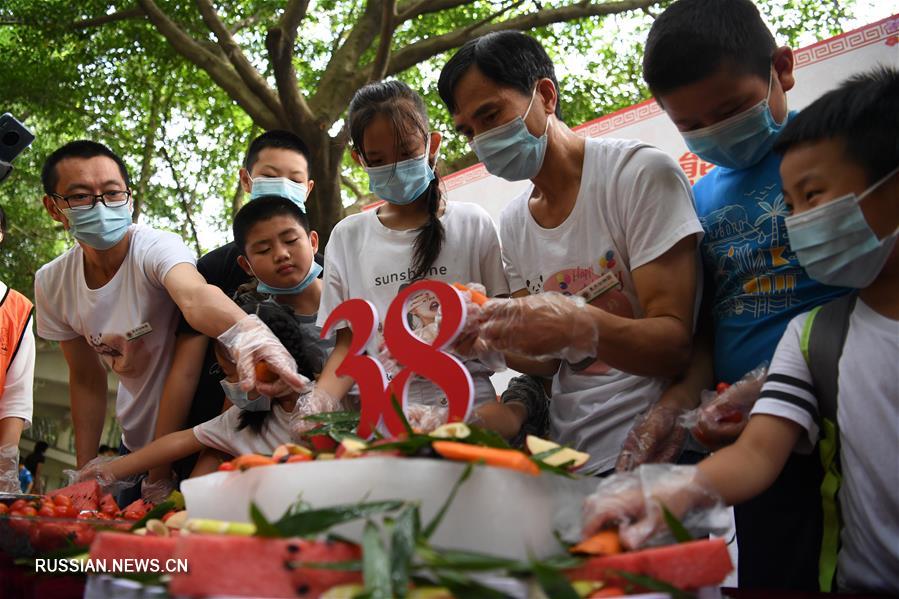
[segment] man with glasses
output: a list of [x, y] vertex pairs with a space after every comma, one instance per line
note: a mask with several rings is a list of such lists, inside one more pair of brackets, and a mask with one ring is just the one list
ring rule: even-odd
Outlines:
[[[255, 386], [262, 394], [276, 396], [288, 386], [300, 390], [306, 381], [296, 373], [295, 362], [267, 327], [254, 316], [248, 316], [217, 288], [209, 285], [196, 270], [194, 256], [177, 235], [132, 223], [132, 197], [127, 170], [121, 158], [104, 145], [90, 141], [72, 141], [47, 157], [42, 172], [43, 202], [48, 214], [74, 236], [78, 244], [36, 272], [35, 291], [39, 336], [59, 342], [69, 367], [71, 404], [78, 468], [96, 456], [105, 417], [106, 375], [103, 362], [120, 377], [115, 411], [123, 431], [121, 452], [138, 449], [152, 441], [159, 401], [170, 366], [179, 309], [193, 328], [222, 341], [238, 364], [244, 388]], [[253, 364], [264, 360], [281, 376], [278, 382], [269, 384], [255, 381]]]

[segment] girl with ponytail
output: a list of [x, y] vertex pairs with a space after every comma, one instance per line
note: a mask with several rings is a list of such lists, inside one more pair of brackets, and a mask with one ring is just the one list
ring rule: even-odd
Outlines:
[[[370, 191], [385, 202], [377, 208], [349, 216], [334, 227], [325, 253], [324, 286], [317, 320], [322, 327], [332, 310], [348, 298], [362, 298], [374, 303], [382, 320], [390, 303], [402, 288], [420, 279], [482, 284], [490, 296], [508, 295], [496, 229], [488, 214], [477, 204], [447, 202], [441, 190], [436, 164], [442, 135], [430, 129], [427, 112], [421, 97], [404, 83], [395, 80], [372, 83], [357, 91], [349, 106], [348, 123], [355, 161], [367, 170]], [[326, 405], [348, 394], [353, 380], [333, 373], [346, 355], [352, 335], [349, 327], [337, 330], [336, 347], [308, 400], [309, 405]], [[439, 325], [439, 302], [427, 292], [410, 299], [409, 327], [421, 338], [430, 342]], [[408, 386], [408, 405], [440, 406], [447, 404], [442, 390], [432, 383], [416, 377]], [[476, 360], [465, 361], [475, 383], [475, 402], [495, 401], [495, 392], [488, 378], [493, 372]], [[390, 377], [397, 372], [385, 349], [379, 334], [367, 351], [380, 357]], [[418, 411], [410, 409], [410, 418]]]

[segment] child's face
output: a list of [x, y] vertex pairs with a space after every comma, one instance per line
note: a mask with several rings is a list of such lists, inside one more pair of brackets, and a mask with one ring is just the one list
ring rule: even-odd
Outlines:
[[[753, 74], [736, 72], [725, 63], [714, 73], [700, 80], [658, 96], [660, 104], [680, 132], [688, 132], [708, 127], [747, 110], [768, 97], [769, 79]], [[775, 122], [782, 123], [787, 114], [786, 92], [793, 87], [792, 62], [792, 52], [787, 48], [781, 48], [775, 54], [773, 79], [769, 104]], [[788, 61], [783, 53], [788, 52]]]
[[[397, 140], [397, 135], [392, 122], [386, 115], [378, 114], [372, 120], [365, 129], [363, 136], [364, 159], [367, 166], [372, 167], [382, 166], [415, 158], [422, 156], [426, 150], [426, 139], [415, 129], [410, 126], [410, 132], [402, 139]], [[435, 155], [439, 146], [440, 138], [439, 133], [431, 133], [430, 156]]]
[[269, 219], [258, 222], [250, 228], [246, 235], [245, 256], [240, 258], [240, 264], [249, 274], [253, 274], [262, 282], [272, 287], [287, 288], [294, 287], [302, 281], [309, 271], [318, 248], [318, 237], [316, 232], [312, 231], [308, 234], [298, 222], [290, 215], [278, 215]]
[[310, 180], [308, 162], [304, 156], [293, 150], [282, 148], [270, 148], [262, 149], [258, 154], [257, 159], [250, 171], [242, 168], [240, 172], [240, 179], [245, 192], [250, 192], [252, 185], [252, 179], [261, 177], [270, 178], [278, 178], [282, 177], [304, 185], [311, 191], [314, 183]]
[[[790, 149], [784, 156], [780, 169], [783, 186], [784, 199], [794, 214], [802, 213], [850, 194], [860, 195], [873, 184], [862, 167], [848, 158], [844, 142], [838, 139], [831, 139], [803, 144]], [[899, 228], [899, 177], [893, 177], [864, 198], [861, 203], [861, 208], [869, 227], [881, 239]]]

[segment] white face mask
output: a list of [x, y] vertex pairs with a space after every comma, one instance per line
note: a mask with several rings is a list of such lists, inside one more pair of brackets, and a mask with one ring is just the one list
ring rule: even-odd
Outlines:
[[880, 272], [891, 254], [899, 235], [899, 229], [880, 240], [871, 229], [860, 207], [860, 202], [893, 176], [899, 172], [897, 167], [857, 197], [853, 192], [808, 211], [785, 219], [791, 248], [797, 255], [800, 263], [812, 279], [828, 285], [861, 289], [870, 285]]
[[241, 410], [250, 411], [269, 411], [271, 408], [271, 398], [261, 395], [254, 399], [249, 399], [246, 391], [242, 390], [238, 383], [232, 383], [223, 378], [220, 382], [222, 388], [226, 396], [231, 402]]

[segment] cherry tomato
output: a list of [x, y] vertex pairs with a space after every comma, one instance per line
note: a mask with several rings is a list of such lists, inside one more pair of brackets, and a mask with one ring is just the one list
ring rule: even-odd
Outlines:
[[224, 462], [219, 465], [218, 470], [221, 471], [231, 471], [235, 470], [235, 465], [231, 462]]
[[9, 510], [9, 506], [7, 504], [1, 503], [0, 504], [0, 515], [8, 514]]
[[731, 385], [727, 383], [721, 382], [716, 386], [716, 391], [718, 395], [723, 394]]
[[71, 498], [65, 495], [60, 494], [55, 496], [52, 500], [55, 505], [60, 506], [67, 506], [71, 505]]
[[128, 520], [140, 520], [144, 515], [144, 514], [135, 510], [127, 510], [124, 514], [124, 518]]
[[11, 504], [10, 508], [11, 510], [20, 511], [25, 507], [26, 507], [27, 503], [24, 499], [17, 499]]
[[30, 506], [25, 506], [21, 511], [23, 516], [29, 517], [33, 517], [37, 515], [37, 511], [35, 508]]
[[39, 516], [44, 517], [52, 517], [56, 516], [54, 509], [46, 506], [40, 508], [37, 512]]

